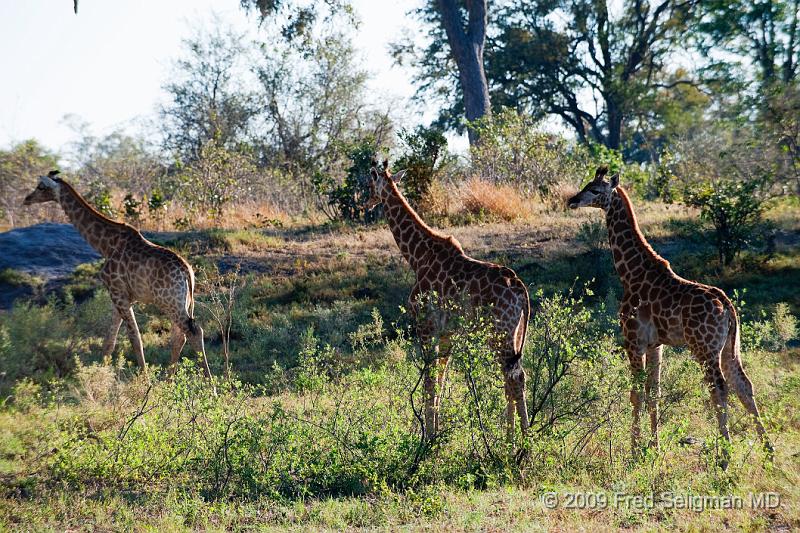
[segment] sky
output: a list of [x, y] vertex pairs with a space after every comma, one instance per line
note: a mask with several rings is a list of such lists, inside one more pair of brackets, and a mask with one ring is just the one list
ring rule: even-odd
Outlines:
[[[103, 135], [118, 130], [141, 131], [143, 119], [155, 119], [157, 106], [166, 98], [161, 88], [168, 78], [172, 62], [181, 54], [181, 41], [192, 34], [193, 26], [207, 23], [215, 17], [239, 30], [257, 35], [257, 21], [252, 15], [248, 17], [240, 7], [240, 0], [80, 0], [78, 16], [73, 13], [71, 0], [0, 0], [0, 103], [0, 148], [33, 137], [57, 152], [76, 137], [63, 117], [73, 115], [89, 124], [94, 135]], [[404, 37], [414, 38], [413, 19], [407, 14], [420, 0], [354, 0], [353, 4], [362, 22], [353, 41], [373, 76], [369, 87], [383, 97], [405, 102], [413, 95], [412, 71], [393, 65], [387, 45]], [[424, 116], [409, 117], [408, 127], [432, 119], [433, 110], [428, 110]], [[451, 144], [464, 144], [463, 140], [455, 138]]]

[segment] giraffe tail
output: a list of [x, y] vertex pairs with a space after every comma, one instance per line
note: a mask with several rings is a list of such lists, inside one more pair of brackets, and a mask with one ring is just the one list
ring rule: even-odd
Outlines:
[[728, 339], [726, 345], [725, 354], [741, 367], [741, 329], [738, 315], [732, 302], [725, 296], [723, 300], [728, 311], [729, 323]]
[[193, 335], [197, 335], [199, 330], [198, 329], [197, 325], [194, 318], [190, 317], [188, 317], [186, 321], [186, 329]]

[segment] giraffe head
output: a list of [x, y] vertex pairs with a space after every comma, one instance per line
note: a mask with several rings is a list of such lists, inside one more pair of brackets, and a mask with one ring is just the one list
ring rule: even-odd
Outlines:
[[402, 170], [392, 175], [389, 171], [388, 167], [389, 163], [388, 160], [384, 160], [383, 164], [379, 165], [377, 161], [373, 160], [370, 172], [370, 195], [367, 201], [366, 207], [368, 211], [383, 203], [393, 192], [393, 183], [399, 183], [405, 175], [406, 171]]
[[29, 205], [53, 201], [59, 201], [59, 194], [61, 186], [54, 178], [60, 173], [57, 169], [49, 172], [47, 176], [41, 176], [39, 183], [35, 189], [24, 198], [23, 205]]
[[582, 190], [567, 201], [569, 208], [574, 209], [581, 207], [594, 207], [602, 209], [605, 211], [610, 207], [612, 194], [619, 184], [619, 174], [615, 174], [608, 180], [605, 179], [609, 169], [605, 165], [597, 168], [594, 179], [585, 186]]

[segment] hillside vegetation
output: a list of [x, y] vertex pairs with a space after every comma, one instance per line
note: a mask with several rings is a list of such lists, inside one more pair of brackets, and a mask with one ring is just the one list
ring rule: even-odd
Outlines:
[[[0, 356], [3, 362], [0, 448], [2, 483], [0, 518], [8, 528], [246, 528], [254, 526], [337, 528], [429, 526], [438, 529], [616, 528], [621, 527], [788, 529], [800, 526], [797, 489], [800, 418], [795, 407], [800, 386], [793, 316], [800, 306], [795, 290], [800, 274], [798, 211], [790, 202], [776, 205], [766, 215], [776, 226], [774, 248], [765, 254], [746, 252], [737, 266], [722, 269], [714, 263], [715, 251], [692, 209], [639, 201], [640, 221], [653, 246], [685, 277], [721, 286], [734, 297], [742, 315], [744, 359], [777, 451], [774, 463], [767, 462], [743, 408], [731, 401], [732, 461], [727, 471], [719, 469], [720, 442], [700, 370], [685, 350], [667, 350], [663, 382], [661, 447], [635, 459], [630, 454], [629, 372], [620, 349], [615, 307], [620, 288], [612, 268], [599, 212], [540, 211], [531, 203], [531, 214], [510, 224], [494, 222], [447, 227], [473, 255], [512, 266], [530, 287], [534, 312], [525, 353], [533, 427], [525, 458], [519, 464], [504, 438], [504, 402], [499, 371], [483, 347], [481, 325], [464, 324], [443, 403], [444, 432], [432, 447], [422, 445], [416, 411], [420, 409], [419, 359], [404, 308], [413, 277], [385, 227], [305, 226], [157, 233], [153, 239], [184, 253], [198, 270], [198, 312], [207, 334], [208, 357], [220, 385], [216, 398], [188, 360], [173, 383], [164, 380], [154, 365], [151, 379], [138, 375], [124, 339], [113, 360], [98, 360], [110, 302], [94, 275], [98, 264], [83, 265], [58, 291], [19, 302], [0, 318]], [[156, 313], [146, 307], [137, 311], [149, 363], [164, 366], [169, 358], [169, 325]], [[673, 495], [742, 496], [744, 509], [676, 509], [666, 503]], [[230, 308], [230, 377], [226, 377], [223, 336], [212, 316]], [[780, 506], [753, 510], [749, 493], [780, 493]], [[624, 498], [651, 494], [663, 501], [643, 506]], [[555, 510], [543, 502], [552, 491], [561, 497]], [[567, 504], [572, 492], [592, 502], [578, 501]], [[221, 296], [234, 288], [231, 307]]]

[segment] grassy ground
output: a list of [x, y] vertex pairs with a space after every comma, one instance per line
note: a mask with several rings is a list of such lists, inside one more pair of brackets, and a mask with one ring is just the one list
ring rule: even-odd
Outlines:
[[[95, 266], [83, 266], [50, 304], [19, 307], [0, 319], [0, 351], [6, 358], [0, 385], [7, 398], [0, 411], [0, 528], [37, 530], [323, 529], [541, 530], [666, 529], [699, 530], [789, 530], [800, 528], [800, 415], [796, 412], [800, 384], [800, 351], [775, 345], [774, 305], [785, 301], [795, 316], [800, 310], [800, 219], [797, 207], [781, 206], [768, 214], [778, 230], [768, 253], [747, 253], [733, 269], [717, 267], [709, 233], [697, 224], [696, 213], [683, 207], [645, 204], [637, 209], [645, 235], [682, 276], [738, 292], [745, 326], [745, 360], [777, 449], [775, 462], [767, 463], [740, 405], [732, 408], [733, 459], [726, 473], [717, 467], [716, 425], [696, 368], [683, 350], [668, 350], [665, 368], [661, 451], [647, 450], [643, 458], [632, 460], [628, 438], [630, 420], [626, 385], [610, 379], [626, 370], [616, 355], [577, 368], [566, 402], [589, 388], [586, 375], [603, 371], [610, 377], [591, 415], [606, 417], [595, 429], [587, 419], [536, 434], [528, 457], [521, 466], [481, 472], [468, 431], [455, 427], [445, 450], [435, 450], [413, 482], [398, 481], [391, 468], [407, 467], [408, 446], [416, 429], [406, 396], [414, 380], [402, 334], [408, 322], [402, 311], [413, 278], [385, 227], [302, 226], [157, 234], [152, 239], [185, 253], [198, 271], [201, 302], [209, 304], [209, 288], [232, 282], [215, 274], [240, 270], [230, 354], [233, 372], [245, 385], [207, 404], [208, 419], [201, 439], [186, 432], [186, 395], [181, 386], [157, 382], [151, 389], [126, 365], [98, 362], [108, 296], [96, 289]], [[597, 211], [534, 214], [526, 221], [510, 224], [486, 223], [448, 228], [471, 255], [512, 266], [540, 299], [588, 284], [590, 291], [580, 291], [597, 322], [613, 325], [613, 301], [619, 292]], [[150, 309], [138, 310], [148, 361], [157, 366], [168, 362], [168, 325]], [[242, 463], [202, 451], [225, 423], [251, 431], [267, 426], [253, 443], [243, 438]], [[212, 369], [222, 375], [221, 336], [200, 304]], [[445, 405], [452, 420], [468, 420], [458, 404], [465, 387], [455, 372]], [[269, 464], [262, 454], [291, 448], [296, 455], [281, 456], [277, 469], [248, 473], [248, 460]], [[221, 463], [239, 480], [222, 490], [205, 476]], [[326, 424], [341, 417], [367, 427], [358, 438]], [[276, 444], [275, 405], [297, 426], [280, 419], [291, 438]], [[333, 434], [360, 453], [342, 466], [338, 441], [324, 447]], [[779, 505], [755, 505], [750, 495], [779, 494]], [[327, 471], [336, 473], [327, 489], [307, 489]], [[271, 478], [309, 492], [270, 491]], [[713, 496], [686, 509], [681, 496]], [[355, 485], [331, 489], [337, 477], [353, 476]], [[501, 427], [501, 407], [494, 405], [490, 418]], [[614, 346], [613, 329], [600, 344]], [[720, 509], [731, 497], [739, 509]], [[183, 465], [174, 472], [156, 461]], [[280, 477], [285, 469], [297, 474], [289, 481]], [[576, 435], [592, 426], [585, 443]], [[114, 452], [115, 461], [98, 461]]]

